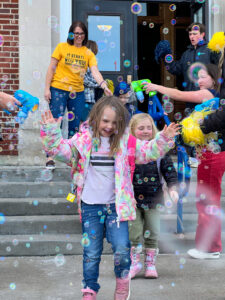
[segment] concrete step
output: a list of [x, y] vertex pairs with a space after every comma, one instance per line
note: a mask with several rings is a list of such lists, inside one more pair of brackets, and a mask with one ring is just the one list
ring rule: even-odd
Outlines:
[[44, 216], [5, 216], [2, 221], [0, 227], [0, 234], [5, 235], [11, 235], [41, 234], [72, 234], [81, 233], [81, 224], [79, 220], [79, 215], [58, 215], [60, 216], [54, 215], [46, 215]]
[[2, 166], [0, 172], [0, 182], [23, 182], [56, 181], [66, 181], [70, 182], [71, 178], [70, 174], [71, 168], [65, 165], [64, 167], [56, 167], [55, 170], [51, 171], [52, 170], [48, 170], [44, 167], [36, 166], [27, 167], [29, 166], [18, 166], [20, 167], [12, 166]]
[[0, 212], [7, 216], [15, 216], [38, 215], [72, 215], [77, 214], [77, 206], [76, 202], [72, 203], [66, 200], [66, 197], [62, 198], [0, 198]]
[[57, 198], [66, 197], [67, 195], [71, 190], [71, 186], [69, 182], [64, 182], [58, 181], [60, 182], [0, 182], [1, 199], [2, 198], [15, 198], [13, 197], [20, 198], [25, 197], [34, 198], [38, 197], [45, 198], [43, 197], [50, 198]]
[[[61, 255], [81, 255], [83, 252], [82, 241], [82, 234], [59, 234], [55, 235], [47, 234], [33, 234], [31, 235], [1, 235], [0, 246], [0, 257], [11, 256], [34, 256], [55, 255], [57, 260], [60, 264], [60, 259], [63, 258]], [[161, 233], [159, 239], [159, 254], [165, 254], [172, 253], [178, 255], [181, 253], [185, 253], [191, 248], [195, 248], [195, 232], [189, 232], [191, 233], [179, 234], [179, 235], [172, 233]], [[112, 254], [111, 246], [105, 239], [104, 242], [103, 254]], [[224, 250], [225, 248], [225, 233], [222, 233], [222, 244]]]

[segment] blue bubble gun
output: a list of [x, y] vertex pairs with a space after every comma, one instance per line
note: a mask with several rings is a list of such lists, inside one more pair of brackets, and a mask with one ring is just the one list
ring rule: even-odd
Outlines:
[[[143, 91], [145, 91], [145, 89], [143, 85], [142, 84], [147, 82], [151, 83], [152, 82], [148, 79], [141, 79], [143, 80], [133, 81], [131, 82], [131, 86], [133, 91], [136, 93], [137, 99], [141, 102], [145, 101], [144, 100], [144, 96]], [[155, 91], [150, 91], [149, 93], [149, 97], [151, 97], [157, 94], [156, 93]]]
[[[38, 109], [39, 105], [39, 100], [38, 98], [33, 96], [27, 92], [22, 90], [17, 90], [14, 94], [14, 96], [17, 100], [21, 102], [21, 106], [19, 106], [19, 110], [15, 119], [18, 123], [23, 124], [25, 120], [28, 116], [29, 111], [34, 112]], [[11, 114], [11, 112], [4, 110], [6, 113]]]

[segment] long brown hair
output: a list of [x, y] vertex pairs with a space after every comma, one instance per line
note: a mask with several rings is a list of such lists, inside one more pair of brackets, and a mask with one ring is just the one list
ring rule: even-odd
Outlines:
[[[68, 33], [73, 32], [76, 27], [78, 27], [82, 29], [85, 35], [85, 37], [82, 43], [82, 46], [85, 46], [88, 40], [88, 32], [87, 28], [83, 22], [79, 21], [74, 21], [71, 25], [69, 29]], [[75, 44], [74, 43], [74, 39], [70, 40], [72, 39], [67, 38], [67, 43], [71, 45]]]
[[129, 121], [129, 114], [127, 110], [122, 103], [118, 97], [112, 96], [103, 96], [95, 103], [90, 113], [89, 118], [89, 125], [91, 126], [93, 133], [93, 138], [96, 138], [100, 140], [99, 127], [99, 125], [103, 115], [103, 113], [106, 107], [110, 107], [116, 114], [116, 132], [111, 135], [110, 138], [110, 155], [112, 155], [119, 150], [120, 139], [124, 133]]

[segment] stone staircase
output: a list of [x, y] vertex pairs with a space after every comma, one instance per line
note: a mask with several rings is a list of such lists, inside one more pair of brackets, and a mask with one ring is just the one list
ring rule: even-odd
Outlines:
[[[65, 254], [82, 254], [81, 237], [81, 225], [77, 211], [77, 204], [66, 201], [66, 197], [70, 189], [70, 168], [66, 166], [56, 168], [53, 172], [49, 171], [42, 167], [35, 167], [7, 166], [1, 167], [0, 174], [0, 256], [35, 256]], [[175, 235], [176, 229], [176, 205], [170, 208], [162, 211], [161, 220], [161, 232], [159, 244], [160, 253], [186, 252], [189, 248], [194, 246], [194, 237], [197, 221], [197, 216], [195, 206], [195, 198], [196, 174], [193, 174], [189, 195], [184, 201], [184, 207], [183, 222], [184, 234]], [[105, 241], [104, 253], [111, 253], [111, 246]], [[225, 181], [223, 185], [222, 206], [225, 210]], [[225, 227], [223, 223], [223, 230], [225, 233]], [[222, 240], [225, 241], [225, 235]]]

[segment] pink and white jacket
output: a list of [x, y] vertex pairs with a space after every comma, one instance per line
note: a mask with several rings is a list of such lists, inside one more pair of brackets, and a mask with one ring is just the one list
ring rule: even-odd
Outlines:
[[[162, 156], [171, 149], [171, 140], [166, 137], [162, 132], [157, 133], [155, 139], [148, 141], [142, 141], [137, 139], [136, 146], [136, 150], [131, 153], [132, 149], [128, 149], [127, 145], [128, 143], [129, 133], [127, 128], [121, 139], [118, 151], [114, 154], [115, 162], [115, 199], [116, 209], [118, 217], [117, 222], [121, 221], [134, 220], [136, 217], [136, 201], [134, 196], [130, 173], [130, 167], [128, 159], [129, 155], [135, 155], [135, 164], [144, 164], [157, 159]], [[92, 135], [88, 126], [81, 126], [81, 131], [77, 133], [70, 139], [63, 139], [61, 134], [60, 125], [56, 123], [42, 126], [41, 131], [41, 136], [45, 151], [51, 156], [56, 158], [58, 160], [71, 165], [71, 172], [73, 183], [76, 188], [76, 192], [78, 204], [78, 211], [81, 212], [80, 207], [82, 192], [89, 165], [92, 148]]]

